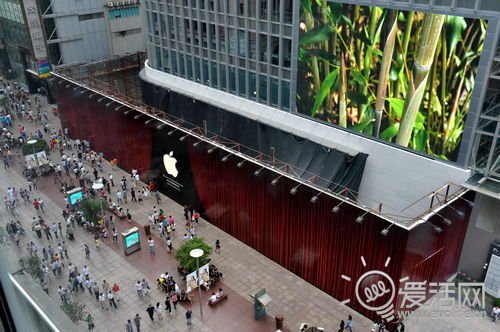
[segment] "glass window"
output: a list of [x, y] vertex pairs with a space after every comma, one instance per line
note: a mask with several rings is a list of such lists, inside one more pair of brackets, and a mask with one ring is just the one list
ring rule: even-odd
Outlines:
[[224, 64], [220, 64], [220, 86], [223, 91], [227, 91], [227, 87], [226, 72], [226, 67]]
[[281, 98], [281, 105], [283, 109], [290, 110], [290, 86], [289, 82], [282, 81]]
[[211, 78], [212, 80], [210, 85], [214, 87], [218, 87], [217, 70], [217, 66], [215, 62], [210, 62], [210, 65], [212, 78]]
[[208, 60], [204, 59], [202, 62], [203, 66], [203, 76], [204, 82], [202, 82], [206, 85], [210, 85], [209, 69]]
[[229, 67], [229, 91], [232, 93], [236, 94], [236, 71], [234, 67]]
[[267, 87], [268, 77], [264, 75], [259, 75], [259, 101], [263, 103], [267, 103], [268, 100], [267, 95]]
[[270, 95], [270, 101], [272, 106], [278, 106], [278, 80], [275, 78], [271, 78]]
[[249, 75], [249, 95], [250, 99], [255, 100], [256, 100], [257, 96], [256, 81], [256, 74], [252, 72], [250, 72]]
[[184, 78], [186, 78], [186, 70], [185, 65], [186, 67], [185, 61], [185, 57], [183, 53], [180, 53], [179, 56], [179, 60], [180, 64], [179, 69], [179, 75]]
[[172, 60], [172, 72], [175, 74], [173, 75], [178, 75], [178, 69], [177, 56], [176, 52], [172, 52], [171, 54]]
[[192, 62], [192, 58], [191, 56], [187, 56], [187, 78], [191, 80], [195, 79], [194, 78], [193, 73]]
[[200, 60], [199, 58], [195, 58], [194, 61], [195, 66], [195, 70], [194, 75], [195, 73], [195, 79], [197, 82], [201, 82], [201, 75]]
[[239, 69], [238, 71], [239, 89], [239, 95], [244, 97], [247, 96], [246, 91], [246, 74], [244, 69]]
[[161, 54], [161, 50], [159, 46], [155, 46], [155, 61], [156, 61], [155, 66], [158, 70], [159, 69], [162, 67]]
[[78, 17], [79, 21], [83, 21], [95, 19], [102, 18], [104, 17], [104, 13], [102, 12], [97, 12], [99, 13], [95, 13], [80, 15]]

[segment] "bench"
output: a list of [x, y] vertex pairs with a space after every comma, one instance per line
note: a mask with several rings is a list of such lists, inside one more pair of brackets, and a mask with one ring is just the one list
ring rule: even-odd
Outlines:
[[208, 305], [212, 307], [214, 307], [221, 302], [227, 299], [229, 295], [225, 294], [223, 295], [222, 296], [217, 298], [216, 301], [211, 302], [210, 300], [208, 303]]
[[111, 208], [108, 208], [108, 210], [114, 214], [116, 216], [121, 219], [125, 219], [126, 217], [126, 215], [124, 214], [120, 215], [118, 212], [118, 209], [114, 208], [115, 209]]

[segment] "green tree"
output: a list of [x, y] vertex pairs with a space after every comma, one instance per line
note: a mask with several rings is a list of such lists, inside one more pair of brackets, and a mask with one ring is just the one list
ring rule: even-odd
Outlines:
[[41, 139], [37, 139], [35, 144], [30, 144], [26, 143], [22, 145], [22, 152], [24, 156], [32, 154], [34, 150], [36, 154], [37, 153], [43, 151], [45, 151], [48, 155], [50, 151], [48, 143], [45, 140]]
[[202, 266], [208, 263], [210, 254], [212, 253], [212, 248], [208, 243], [204, 242], [202, 238], [196, 237], [184, 243], [177, 249], [175, 257], [182, 267], [190, 273], [196, 270], [197, 266], [196, 259], [190, 256], [191, 250], [196, 249], [202, 249], [204, 253], [199, 259], [199, 265]]
[[[84, 215], [85, 219], [91, 222], [97, 222], [101, 213], [101, 200], [96, 198], [85, 198], [79, 203], [80, 207], [80, 208]], [[103, 210], [107, 209], [108, 205], [106, 201], [102, 199], [102, 208]]]
[[27, 256], [29, 257], [21, 258], [19, 261], [21, 267], [23, 271], [24, 272], [32, 277], [35, 281], [40, 282], [41, 282], [44, 276], [43, 272], [41, 268], [41, 262], [38, 256]]
[[69, 303], [62, 304], [60, 307], [65, 313], [74, 323], [78, 323], [80, 321], [86, 321], [88, 320], [88, 316], [90, 316], [86, 309], [86, 305], [78, 302], [67, 302]]

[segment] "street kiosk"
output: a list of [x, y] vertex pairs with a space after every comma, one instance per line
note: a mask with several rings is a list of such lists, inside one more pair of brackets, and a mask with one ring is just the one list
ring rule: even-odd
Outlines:
[[266, 307], [272, 300], [272, 298], [266, 293], [266, 289], [264, 288], [259, 291], [254, 293], [254, 295], [250, 294], [250, 295], [254, 300], [255, 320], [259, 320], [263, 319], [266, 314]]
[[123, 244], [124, 250], [125, 255], [129, 255], [134, 252], [141, 249], [140, 237], [139, 230], [137, 227], [133, 227], [121, 233], [122, 237]]

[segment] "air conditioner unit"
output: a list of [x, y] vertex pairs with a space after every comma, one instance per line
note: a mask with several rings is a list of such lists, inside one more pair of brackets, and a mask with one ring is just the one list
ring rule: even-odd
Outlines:
[[131, 5], [132, 3], [132, 1], [131, 0], [127, 0], [126, 3], [127, 5]]
[[119, 6], [119, 2], [113, 2], [114, 6], [117, 7]]
[[121, 1], [120, 4], [121, 6], [125, 6], [125, 1]]
[[107, 5], [109, 7], [113, 7], [113, 2], [108, 2]]

